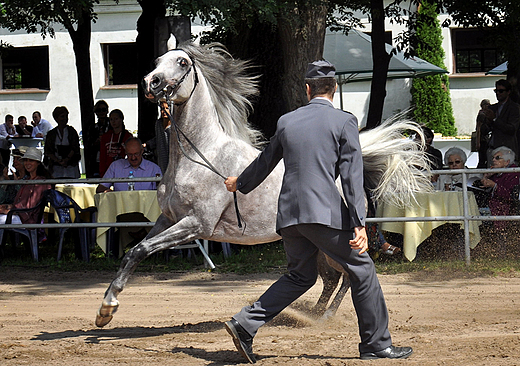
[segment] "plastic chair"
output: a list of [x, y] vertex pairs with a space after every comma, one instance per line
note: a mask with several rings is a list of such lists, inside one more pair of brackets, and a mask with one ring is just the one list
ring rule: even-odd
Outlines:
[[[0, 229], [0, 246], [3, 241], [4, 230], [8, 230], [14, 232], [14, 233], [23, 235], [28, 238], [29, 238], [31, 251], [34, 261], [38, 261], [38, 229], [27, 229], [23, 228], [23, 224], [20, 224], [20, 228]], [[12, 218], [14, 214], [18, 214], [24, 212], [29, 212], [38, 211], [37, 223], [42, 221], [44, 210], [47, 204], [45, 198], [43, 198], [38, 205], [34, 207], [25, 209], [19, 208], [14, 208], [9, 211], [7, 215], [5, 224], [12, 224]], [[16, 240], [16, 244], [19, 244], [19, 240]]]
[[[82, 222], [81, 217], [81, 213], [89, 213], [92, 223], [94, 220], [95, 214], [97, 211], [97, 207], [90, 207], [83, 209], [70, 197], [66, 194], [53, 189], [51, 189], [44, 192], [44, 196], [47, 201], [56, 212], [60, 223], [78, 223]], [[90, 257], [90, 251], [91, 243], [93, 243], [93, 229], [83, 227], [78, 228], [79, 232], [80, 243], [82, 259], [88, 262]], [[59, 228], [59, 235], [60, 235], [57, 259], [59, 261], [61, 258], [63, 243], [65, 232], [70, 228]], [[71, 209], [74, 210], [75, 217], [73, 222], [71, 215]]]

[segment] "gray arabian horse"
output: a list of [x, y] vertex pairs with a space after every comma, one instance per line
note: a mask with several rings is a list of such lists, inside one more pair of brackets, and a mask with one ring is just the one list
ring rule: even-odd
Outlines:
[[[162, 213], [145, 239], [126, 253], [115, 278], [107, 289], [96, 319], [96, 325], [102, 327], [110, 322], [119, 305], [117, 297], [140, 262], [154, 253], [199, 239], [250, 245], [280, 240], [275, 231], [277, 200], [283, 176], [283, 163], [279, 165], [259, 187], [247, 195], [238, 194], [238, 205], [243, 221], [248, 224], [238, 228], [233, 195], [227, 191], [223, 182], [225, 176], [237, 176], [258, 154], [262, 136], [248, 125], [247, 118], [251, 108], [249, 98], [256, 95], [258, 78], [247, 75], [250, 65], [246, 61], [233, 59], [220, 43], [200, 46], [189, 43], [168, 52], [156, 60], [156, 68], [144, 78], [145, 95], [152, 101], [166, 100], [175, 104], [168, 167], [158, 188], [157, 194]], [[376, 201], [391, 201], [397, 204], [409, 204], [415, 192], [428, 190], [427, 162], [419, 146], [410, 139], [403, 138], [402, 131], [413, 130], [421, 134], [418, 124], [404, 121], [392, 121], [360, 135], [365, 172], [365, 183]], [[195, 152], [194, 145], [221, 175], [212, 172]], [[187, 136], [193, 145], [187, 143]]]

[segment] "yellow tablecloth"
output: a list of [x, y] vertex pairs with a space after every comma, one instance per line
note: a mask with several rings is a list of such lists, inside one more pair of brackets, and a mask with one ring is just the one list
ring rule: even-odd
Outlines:
[[[96, 191], [97, 185], [89, 184], [56, 184], [55, 189], [66, 194], [70, 197], [82, 208], [86, 208], [95, 206], [94, 196]], [[52, 207], [46, 207], [45, 211], [52, 215], [53, 213], [55, 222], [59, 222], [57, 215]], [[90, 216], [83, 217], [82, 215], [82, 219], [86, 222], [90, 221]], [[71, 209], [71, 217], [73, 221], [74, 219], [75, 211]]]
[[[157, 199], [157, 192], [154, 190], [140, 190], [138, 191], [120, 191], [100, 193], [94, 196], [95, 204], [98, 210], [97, 219], [97, 223], [110, 222], [116, 222], [116, 217], [121, 214], [135, 212], [142, 212], [146, 218], [154, 223], [161, 214]], [[106, 254], [106, 235], [109, 228], [104, 227], [97, 228], [96, 239], [97, 243], [103, 250]]]
[[85, 208], [95, 206], [95, 202], [94, 198], [96, 191], [97, 185], [93, 184], [56, 184], [55, 189], [66, 194], [74, 200], [81, 208]]
[[[379, 204], [377, 211], [377, 217], [428, 217], [451, 216], [463, 216], [463, 192], [451, 191], [445, 192], [439, 191], [431, 193], [420, 193], [416, 195], [417, 202], [407, 207], [397, 207], [386, 204]], [[383, 230], [402, 234], [404, 239], [404, 246], [403, 251], [406, 258], [411, 261], [415, 259], [417, 248], [425, 239], [431, 235], [433, 229], [446, 223], [446, 221], [431, 221], [427, 222], [385, 222], [379, 226]], [[470, 247], [474, 248], [480, 241], [479, 221], [469, 221], [470, 241]], [[478, 207], [474, 196], [472, 192], [468, 192], [469, 210], [470, 215], [479, 215]], [[460, 222], [462, 228], [464, 222]]]

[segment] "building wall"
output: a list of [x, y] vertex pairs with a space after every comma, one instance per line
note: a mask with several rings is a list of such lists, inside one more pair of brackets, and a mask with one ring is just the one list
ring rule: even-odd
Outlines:
[[[16, 118], [21, 115], [27, 116], [30, 122], [33, 111], [39, 110], [44, 118], [56, 125], [52, 117], [52, 112], [55, 107], [63, 105], [69, 109], [69, 124], [81, 131], [80, 111], [76, 72], [72, 42], [68, 33], [63, 27], [56, 27], [56, 36], [43, 39], [40, 34], [27, 34], [21, 31], [13, 33], [0, 28], [0, 36], [4, 42], [8, 43], [15, 47], [47, 45], [49, 49], [50, 87], [49, 92], [20, 92], [4, 91], [0, 92], [0, 122], [6, 114], [11, 114]], [[105, 81], [101, 48], [101, 43], [120, 42], [134, 42], [137, 35], [136, 22], [141, 12], [141, 8], [136, 1], [121, 1], [117, 8], [114, 1], [103, 1], [101, 6], [97, 7], [98, 19], [92, 26], [92, 37], [90, 46], [92, 62], [92, 70], [94, 100], [107, 99], [111, 109], [118, 108], [124, 112], [126, 128], [132, 131], [137, 129], [137, 119], [136, 86], [128, 88], [105, 88]], [[117, 9], [118, 13], [114, 14]]]

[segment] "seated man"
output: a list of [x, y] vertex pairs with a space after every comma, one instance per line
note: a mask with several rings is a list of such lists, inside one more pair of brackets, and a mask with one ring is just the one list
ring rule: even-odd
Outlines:
[[[126, 159], [120, 159], [113, 162], [109, 167], [103, 177], [104, 178], [127, 178], [132, 171], [135, 178], [147, 177], [156, 177], [161, 176], [161, 171], [158, 165], [152, 162], [142, 158], [144, 149], [141, 142], [138, 138], [130, 138], [125, 143]], [[95, 192], [98, 193], [109, 191], [113, 184], [113, 190], [117, 191], [128, 190], [128, 185], [127, 181], [122, 183], [105, 183], [99, 184]], [[157, 186], [156, 182], [135, 182], [134, 189], [137, 190], [155, 190]]]
[[18, 125], [15, 126], [16, 131], [19, 136], [30, 137], [31, 137], [33, 129], [33, 126], [29, 126], [27, 123], [27, 118], [24, 116], [19, 116], [18, 119]]
[[[161, 172], [160, 168], [157, 164], [142, 158], [144, 149], [140, 139], [131, 137], [125, 143], [126, 159], [120, 159], [113, 162], [109, 167], [105, 173], [104, 178], [127, 178], [132, 171], [135, 178], [147, 177], [156, 177], [161, 176]], [[136, 231], [131, 231], [127, 228], [120, 228], [118, 232], [120, 240], [115, 239], [115, 242], [119, 241], [118, 257], [122, 256], [125, 247], [134, 245], [141, 241], [146, 235], [148, 231], [144, 227]], [[96, 193], [111, 191], [110, 187], [113, 185], [113, 191], [127, 191], [130, 185], [126, 182], [121, 183], [102, 183], [97, 186]], [[140, 212], [122, 214], [117, 217], [117, 222], [137, 222], [141, 221], [146, 222], [150, 221], [141, 213]], [[156, 182], [135, 182], [134, 187], [135, 190], [156, 190], [157, 186]], [[115, 253], [117, 249], [114, 246], [114, 242], [110, 243], [112, 247], [111, 251]]]

